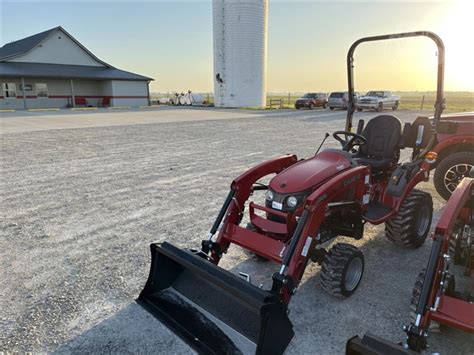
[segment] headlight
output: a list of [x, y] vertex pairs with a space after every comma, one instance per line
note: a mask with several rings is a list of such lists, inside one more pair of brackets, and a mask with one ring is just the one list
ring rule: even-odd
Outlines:
[[272, 191], [271, 190], [267, 190], [266, 195], [266, 200], [269, 201], [273, 201], [274, 195]]
[[298, 202], [297, 198], [295, 196], [291, 196], [287, 198], [287, 205], [291, 208], [293, 208], [297, 206]]

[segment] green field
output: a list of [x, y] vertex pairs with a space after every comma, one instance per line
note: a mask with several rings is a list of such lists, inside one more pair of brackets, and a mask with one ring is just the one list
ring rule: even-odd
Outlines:
[[[393, 92], [397, 95], [400, 95], [401, 99], [400, 105], [400, 109], [416, 109], [433, 110], [433, 106], [435, 101], [435, 92]], [[474, 112], [474, 92], [457, 92], [449, 91], [445, 93], [445, 99], [446, 105], [445, 112]], [[269, 93], [267, 96], [267, 106], [270, 106], [270, 101], [280, 99], [282, 100], [283, 108], [293, 108], [295, 100], [300, 97], [302, 93], [279, 94]], [[150, 98], [155, 99], [166, 97], [172, 97], [172, 94], [168, 93], [169, 94], [152, 93]], [[209, 103], [213, 104], [213, 98], [212, 94], [204, 94], [205, 99], [209, 98]], [[274, 101], [273, 104], [273, 108], [279, 107], [278, 103]]]

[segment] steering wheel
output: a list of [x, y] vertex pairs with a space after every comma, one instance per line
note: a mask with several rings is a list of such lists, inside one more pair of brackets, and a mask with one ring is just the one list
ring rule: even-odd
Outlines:
[[[337, 131], [333, 133], [333, 137], [339, 142], [340, 142], [344, 151], [350, 151], [354, 146], [358, 145], [362, 145], [366, 143], [367, 139], [363, 136], [362, 135], [347, 131]], [[342, 138], [341, 135], [344, 135], [345, 139]]]

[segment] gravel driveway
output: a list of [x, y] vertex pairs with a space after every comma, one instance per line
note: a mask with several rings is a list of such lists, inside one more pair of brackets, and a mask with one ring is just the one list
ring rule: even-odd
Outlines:
[[[153, 241], [169, 241], [182, 247], [196, 247], [205, 236], [225, 197], [232, 179], [247, 168], [268, 158], [289, 153], [303, 157], [312, 155], [324, 134], [344, 127], [345, 112], [324, 110], [259, 112], [160, 109], [152, 111], [131, 113], [121, 126], [109, 116], [123, 113], [96, 113], [98, 122], [103, 118], [113, 122], [97, 127], [54, 129], [16, 129], [14, 133], [2, 132], [0, 274], [0, 351], [32, 351], [92, 353], [190, 353], [188, 346], [134, 303], [147, 278], [150, 259], [149, 244]], [[311, 353], [342, 354], [347, 338], [368, 331], [396, 342], [403, 340], [402, 325], [407, 323], [412, 284], [427, 261], [431, 240], [417, 250], [400, 249], [385, 239], [382, 227], [368, 226], [363, 241], [349, 241], [364, 250], [366, 269], [360, 288], [350, 299], [340, 300], [327, 295], [318, 284], [320, 268], [315, 264], [308, 265], [300, 288], [290, 304], [290, 315], [296, 334], [287, 350], [288, 354]], [[274, 266], [251, 259], [236, 246], [223, 259], [222, 266], [235, 272], [242, 271], [251, 274], [256, 283], [264, 282], [269, 287]], [[474, 353], [474, 336], [450, 329], [430, 336], [431, 350], [447, 354]], [[432, 192], [436, 215], [444, 203], [428, 183], [421, 187]], [[416, 112], [400, 111], [396, 114], [403, 119], [416, 117]], [[376, 114], [363, 112], [355, 115], [368, 119]], [[338, 147], [330, 137], [325, 147]], [[175, 111], [179, 122], [159, 117], [172, 117]], [[44, 114], [37, 119], [49, 121]], [[84, 120], [92, 118], [83, 113]]]

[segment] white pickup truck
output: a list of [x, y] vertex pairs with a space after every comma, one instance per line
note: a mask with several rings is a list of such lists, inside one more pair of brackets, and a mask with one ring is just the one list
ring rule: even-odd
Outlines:
[[359, 97], [357, 104], [358, 111], [362, 111], [364, 109], [374, 109], [379, 112], [387, 108], [391, 108], [393, 110], [397, 110], [399, 105], [400, 100], [400, 96], [392, 95], [390, 91], [369, 91], [365, 96]]

